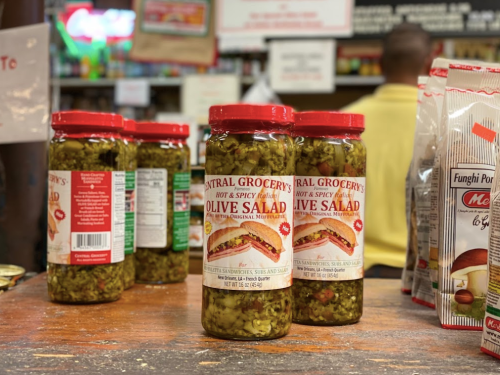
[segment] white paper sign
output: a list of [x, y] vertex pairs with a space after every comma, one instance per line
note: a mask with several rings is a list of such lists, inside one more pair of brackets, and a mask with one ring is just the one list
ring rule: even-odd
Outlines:
[[270, 76], [271, 88], [278, 93], [301, 93], [306, 92], [325, 93], [334, 91], [334, 82], [335, 40], [277, 40], [270, 43]]
[[148, 81], [144, 79], [120, 79], [116, 81], [115, 92], [115, 104], [120, 105], [143, 107], [150, 105], [150, 86]]
[[291, 1], [275, 0], [217, 0], [217, 36], [256, 35], [261, 35], [267, 37], [284, 36], [288, 37], [309, 36], [331, 36], [336, 37], [352, 35], [352, 20], [354, 0], [295, 0]]
[[231, 104], [239, 102], [241, 88], [239, 76], [230, 74], [219, 75], [193, 75], [185, 76], [183, 80], [181, 101], [182, 113], [195, 119], [198, 124], [208, 124], [208, 114], [210, 106], [220, 104]]
[[184, 115], [180, 113], [162, 112], [158, 112], [156, 115], [156, 121], [166, 123], [181, 123], [189, 125], [190, 129], [190, 135], [187, 139], [187, 143], [191, 151], [190, 154], [191, 165], [197, 165], [198, 163], [197, 153], [199, 137], [199, 129], [198, 125], [193, 118]]
[[37, 25], [8, 29], [0, 32], [0, 144], [7, 143], [46, 141], [48, 137], [49, 99], [49, 24], [37, 24]]

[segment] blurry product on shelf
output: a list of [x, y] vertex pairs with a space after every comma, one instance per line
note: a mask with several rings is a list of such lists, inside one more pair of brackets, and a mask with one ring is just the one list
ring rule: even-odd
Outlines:
[[190, 251], [196, 251], [203, 252], [203, 212], [191, 212], [190, 218], [189, 235], [189, 245]]
[[382, 52], [380, 44], [358, 44], [339, 46], [338, 48], [337, 55], [336, 74], [341, 75], [350, 75], [373, 76], [380, 75], [381, 71], [379, 61]]
[[203, 212], [204, 208], [204, 197], [205, 193], [204, 178], [205, 172], [202, 170], [193, 169], [192, 172], [190, 194], [191, 210], [194, 211]]
[[202, 166], [204, 166], [206, 161], [206, 142], [209, 138], [211, 129], [209, 125], [202, 125], [204, 126], [200, 126], [200, 133], [198, 149], [198, 164]]
[[90, 77], [91, 64], [89, 56], [86, 55], [82, 57], [80, 61], [80, 77], [83, 79], [89, 79]]

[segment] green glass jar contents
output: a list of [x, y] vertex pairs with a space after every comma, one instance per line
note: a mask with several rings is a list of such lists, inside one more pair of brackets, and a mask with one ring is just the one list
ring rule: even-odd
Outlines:
[[240, 340], [258, 340], [279, 338], [287, 334], [292, 322], [292, 297], [291, 281], [293, 245], [290, 228], [293, 223], [293, 182], [295, 170], [295, 150], [290, 133], [294, 113], [290, 107], [275, 105], [239, 105], [215, 106], [210, 108], [211, 135], [207, 142], [206, 156], [205, 197], [203, 294], [202, 303], [202, 325], [208, 334], [222, 338]]
[[366, 161], [366, 150], [361, 140], [360, 135], [364, 129], [364, 116], [334, 112], [302, 112], [295, 114], [295, 125], [293, 131], [297, 153], [296, 158], [296, 185], [294, 241], [293, 321], [300, 324], [317, 325], [344, 325], [358, 322], [362, 315], [363, 293], [363, 238]]
[[189, 219], [190, 211], [189, 194], [191, 174], [190, 159], [190, 151], [186, 143], [186, 139], [189, 135], [189, 125], [145, 122], [137, 122], [136, 134], [139, 144], [137, 152], [137, 184], [138, 188], [137, 225], [137, 250], [135, 255], [136, 277], [136, 283], [173, 283], [182, 281], [188, 276], [189, 260]]
[[136, 238], [136, 201], [137, 191], [136, 187], [137, 171], [137, 143], [135, 137], [136, 124], [134, 120], [124, 119], [124, 128], [121, 134], [125, 147], [125, 175], [126, 179], [125, 184], [125, 246], [124, 273], [124, 289], [129, 289], [135, 284], [135, 266]]
[[123, 291], [124, 225], [125, 146], [119, 133], [123, 128], [123, 119], [120, 115], [73, 111], [75, 112], [60, 112], [52, 114], [52, 128], [56, 131], [49, 147], [48, 245], [48, 259], [47, 276], [49, 297], [52, 301], [70, 303], [93, 303], [113, 301], [119, 299]]

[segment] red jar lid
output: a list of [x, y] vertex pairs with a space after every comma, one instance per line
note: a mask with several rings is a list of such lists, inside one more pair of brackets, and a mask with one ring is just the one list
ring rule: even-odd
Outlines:
[[136, 122], [136, 131], [135, 135], [139, 137], [146, 138], [156, 138], [160, 139], [165, 138], [177, 138], [184, 139], [190, 136], [190, 129], [188, 124], [173, 123], [143, 122], [142, 122]]
[[211, 124], [226, 120], [255, 120], [285, 123], [289, 123], [293, 122], [293, 108], [288, 106], [278, 105], [239, 104], [229, 104], [227, 105], [217, 105], [210, 107], [209, 114], [209, 121]]
[[128, 119], [124, 119], [123, 121], [124, 125], [123, 130], [121, 133], [122, 135], [129, 136], [134, 136], [136, 133], [136, 124], [135, 120]]
[[305, 112], [301, 112], [295, 113], [295, 125], [293, 129], [294, 134], [300, 135], [304, 132], [307, 133], [313, 129], [318, 130], [322, 128], [340, 131], [353, 132], [363, 132], [365, 128], [364, 121], [364, 116], [365, 115], [330, 111], [309, 111]]
[[57, 112], [52, 114], [52, 128], [55, 130], [80, 131], [89, 129], [103, 131], [119, 131], [123, 129], [123, 117], [120, 115], [109, 113], [90, 112], [80, 111], [64, 111], [62, 112]]

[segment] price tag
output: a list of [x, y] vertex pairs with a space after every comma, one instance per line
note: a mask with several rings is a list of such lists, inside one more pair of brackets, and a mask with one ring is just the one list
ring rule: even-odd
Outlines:
[[335, 40], [276, 40], [271, 42], [270, 47], [270, 79], [271, 87], [275, 92], [286, 93], [311, 92], [319, 93], [334, 92], [334, 82]]
[[143, 79], [120, 79], [116, 81], [115, 92], [115, 104], [118, 105], [144, 107], [148, 106], [150, 103], [150, 86], [148, 81]]
[[8, 29], [0, 32], [0, 143], [8, 143], [42, 141], [47, 140], [48, 134], [49, 104], [49, 24], [39, 24], [31, 26]]

